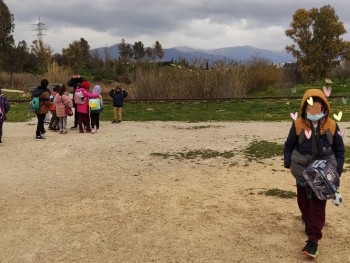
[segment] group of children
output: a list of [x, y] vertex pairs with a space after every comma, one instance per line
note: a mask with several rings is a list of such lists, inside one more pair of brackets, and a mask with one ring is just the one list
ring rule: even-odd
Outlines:
[[[51, 118], [49, 124], [49, 130], [56, 131], [60, 134], [67, 134], [67, 120], [70, 110], [73, 114], [72, 108], [75, 107], [80, 133], [96, 133], [99, 129], [99, 121], [100, 113], [103, 108], [103, 100], [101, 94], [101, 86], [95, 85], [92, 93], [89, 92], [90, 86], [89, 82], [83, 81], [77, 88], [74, 93], [74, 106], [65, 85], [56, 85], [51, 92], [47, 89], [48, 81], [43, 79], [40, 86], [37, 89], [33, 91], [33, 96], [39, 95], [40, 109], [36, 113], [38, 120], [38, 124], [36, 138], [38, 140], [43, 140], [46, 138], [42, 135], [46, 132], [42, 123], [42, 115], [46, 115], [49, 111], [51, 114]], [[96, 109], [91, 108], [89, 101], [91, 99], [96, 99], [99, 107]], [[37, 90], [41, 90], [43, 92], [38, 92]], [[47, 96], [49, 96], [49, 100], [47, 100]]]
[[[101, 95], [102, 90], [100, 85], [95, 85], [93, 88], [92, 93], [89, 92], [90, 88], [90, 83], [86, 81], [79, 75], [75, 74], [67, 85], [73, 87], [73, 93], [74, 95], [73, 102], [70, 98], [65, 85], [56, 85], [51, 92], [47, 87], [49, 83], [46, 79], [42, 80], [40, 85], [33, 91], [32, 96], [39, 96], [40, 108], [36, 113], [38, 121], [36, 133], [36, 140], [45, 140], [44, 133], [46, 132], [44, 125], [45, 116], [50, 112], [51, 114], [51, 118], [49, 124], [49, 130], [55, 131], [59, 131], [60, 134], [64, 134], [68, 133], [67, 128], [67, 107], [69, 112], [74, 107], [75, 111], [74, 118], [74, 126], [70, 129], [74, 129], [78, 128], [80, 133], [98, 133], [100, 126], [100, 114], [103, 109], [103, 99]], [[119, 84], [116, 87], [110, 90], [109, 95], [112, 98], [114, 110], [114, 117], [112, 123], [120, 123], [122, 118], [122, 109], [124, 99], [129, 95]]]

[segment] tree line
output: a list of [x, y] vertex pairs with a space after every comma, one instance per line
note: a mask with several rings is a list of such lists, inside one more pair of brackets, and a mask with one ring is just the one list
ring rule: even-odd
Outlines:
[[[108, 47], [102, 49], [102, 53], [97, 50], [91, 51], [88, 41], [83, 38], [74, 41], [67, 47], [62, 49], [62, 53], [54, 53], [49, 45], [37, 40], [33, 41], [30, 46], [23, 40], [16, 45], [12, 34], [15, 26], [13, 16], [4, 2], [0, 0], [0, 72], [16, 73], [23, 72], [34, 74], [44, 74], [53, 62], [74, 72], [86, 71], [95, 78], [102, 80], [109, 79], [127, 83], [135, 82], [137, 72], [136, 68], [142, 66], [142, 75], [152, 72], [152, 79], [159, 77], [159, 67], [173, 65], [174, 62], [163, 62], [164, 51], [159, 41], [155, 41], [152, 47], [145, 47], [141, 41], [136, 42], [132, 45], [125, 42], [122, 38], [119, 45], [119, 59], [112, 58]], [[350, 43], [341, 37], [347, 32], [343, 23], [336, 14], [334, 8], [328, 4], [320, 8], [299, 9], [294, 13], [290, 26], [284, 33], [294, 42], [286, 46], [286, 50], [292, 54], [298, 61], [294, 64], [285, 66], [283, 74], [273, 79], [293, 79], [287, 82], [304, 82], [313, 83], [317, 80], [329, 77], [333, 74], [337, 74], [345, 78], [349, 76]], [[273, 68], [269, 62], [263, 59], [252, 58], [251, 64], [253, 69], [266, 79], [261, 79], [257, 85], [264, 87], [271, 84], [271, 72]], [[190, 65], [188, 62], [179, 60], [176, 63], [193, 70], [209, 70], [208, 60], [197, 64], [194, 60]], [[214, 70], [219, 68], [229, 74], [236, 71], [231, 70], [232, 64], [220, 61], [210, 66]], [[147, 65], [157, 65], [156, 70], [147, 71]], [[248, 65], [242, 65], [243, 70]], [[223, 68], [225, 64], [229, 66]], [[172, 78], [170, 74], [167, 78]], [[265, 74], [262, 72], [270, 72]]]

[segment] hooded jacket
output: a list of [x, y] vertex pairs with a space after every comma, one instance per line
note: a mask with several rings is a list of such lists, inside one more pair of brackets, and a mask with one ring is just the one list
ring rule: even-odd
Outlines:
[[32, 95], [32, 97], [39, 97], [40, 104], [40, 108], [38, 112], [35, 113], [37, 114], [44, 114], [48, 113], [49, 109], [49, 108], [52, 104], [52, 102], [50, 102], [50, 90], [46, 87], [48, 86], [38, 86], [37, 88], [33, 90]]
[[88, 114], [90, 110], [89, 107], [88, 99], [91, 98], [98, 98], [99, 96], [99, 94], [93, 94], [88, 92], [88, 90], [82, 87], [81, 88], [77, 88], [76, 91], [79, 92], [81, 91], [84, 98], [84, 104], [76, 104], [77, 106], [77, 112], [80, 113]]
[[[343, 168], [344, 160], [344, 145], [342, 137], [339, 133], [339, 128], [335, 121], [329, 118], [331, 110], [330, 104], [322, 91], [318, 89], [310, 89], [305, 92], [301, 102], [300, 111], [300, 117], [293, 122], [287, 138], [284, 145], [284, 166], [291, 169], [291, 172], [296, 179], [303, 179], [302, 173], [313, 160], [330, 160], [340, 176]], [[323, 111], [325, 115], [322, 119], [318, 121], [318, 125], [315, 129], [312, 122], [306, 118], [306, 107], [307, 101], [310, 97], [319, 98], [323, 103], [324, 108]]]

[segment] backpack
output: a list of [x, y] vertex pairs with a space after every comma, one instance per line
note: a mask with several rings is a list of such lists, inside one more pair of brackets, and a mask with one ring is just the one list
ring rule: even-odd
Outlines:
[[90, 100], [89, 98], [89, 103], [90, 111], [93, 112], [98, 112], [96, 113], [100, 112], [101, 108], [101, 102], [99, 98], [91, 98]]
[[337, 193], [338, 187], [339, 189], [340, 180], [339, 176], [336, 170], [330, 161], [326, 160], [317, 160], [313, 162], [304, 170], [303, 175], [304, 179], [313, 191], [317, 198], [320, 200], [334, 199]]
[[83, 97], [82, 91], [76, 91], [74, 95], [74, 102], [77, 104], [84, 104], [85, 102], [85, 97]]
[[33, 97], [31, 101], [29, 103], [29, 108], [34, 112], [38, 112], [40, 109], [40, 102], [39, 97]]

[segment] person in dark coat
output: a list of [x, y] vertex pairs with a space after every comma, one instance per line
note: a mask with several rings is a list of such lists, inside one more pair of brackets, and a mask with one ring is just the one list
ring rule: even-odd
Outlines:
[[112, 122], [113, 123], [120, 123], [122, 119], [122, 109], [124, 101], [124, 100], [128, 95], [127, 91], [123, 89], [122, 88], [120, 85], [117, 85], [116, 87], [111, 90], [110, 89], [109, 95], [113, 100], [114, 114], [114, 118]]
[[36, 132], [36, 140], [44, 140], [45, 138], [43, 136], [46, 131], [44, 127], [44, 123], [45, 117], [49, 110], [49, 108], [52, 104], [51, 100], [50, 102], [50, 97], [51, 93], [49, 89], [48, 88], [49, 81], [46, 79], [42, 79], [41, 82], [40, 86], [33, 90], [32, 95], [32, 97], [39, 97], [40, 107], [39, 111], [35, 112], [38, 120]]
[[301, 251], [306, 255], [315, 258], [318, 253], [318, 242], [322, 237], [322, 230], [325, 224], [325, 218], [326, 200], [319, 200], [308, 185], [303, 176], [304, 171], [314, 160], [330, 160], [340, 177], [342, 172], [344, 163], [344, 146], [342, 134], [337, 123], [329, 117], [331, 109], [330, 105], [324, 93], [318, 89], [310, 89], [305, 92], [301, 102], [300, 117], [294, 120], [284, 145], [284, 164], [285, 168], [289, 168], [291, 173], [296, 178], [297, 194], [297, 203], [301, 213], [301, 217], [305, 225], [305, 233], [308, 237], [306, 246]]

